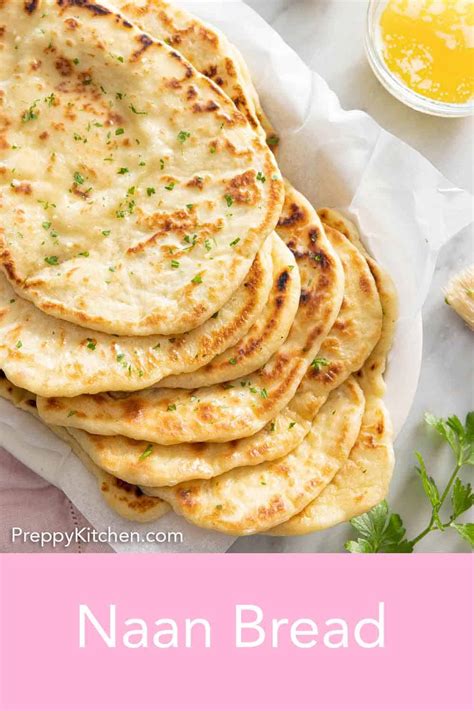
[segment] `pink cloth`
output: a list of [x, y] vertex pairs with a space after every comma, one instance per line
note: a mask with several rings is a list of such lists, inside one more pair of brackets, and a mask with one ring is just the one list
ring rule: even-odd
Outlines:
[[112, 548], [108, 544], [73, 542], [68, 548], [48, 545], [42, 548], [30, 541], [22, 543], [19, 539], [13, 544], [11, 538], [11, 528], [19, 527], [26, 531], [62, 531], [70, 533], [75, 529], [90, 525], [64, 494], [18, 461], [5, 450], [0, 447], [0, 552], [22, 552], [26, 553], [37, 552], [77, 553], [112, 552]]

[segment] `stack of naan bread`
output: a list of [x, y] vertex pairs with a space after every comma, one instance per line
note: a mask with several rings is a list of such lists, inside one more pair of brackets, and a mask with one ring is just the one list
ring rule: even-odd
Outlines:
[[317, 210], [281, 176], [275, 156], [278, 138], [263, 113], [242, 56], [218, 31], [161, 0], [94, 2], [81, 0], [5, 0], [0, 5], [0, 199], [1, 213], [0, 341], [1, 395], [40, 418], [70, 446], [96, 478], [104, 497], [121, 515], [136, 521], [152, 521], [171, 509], [197, 525], [237, 535], [268, 531], [276, 535], [301, 534], [331, 526], [370, 508], [385, 496], [393, 467], [392, 430], [383, 401], [383, 374], [396, 318], [396, 299], [390, 279], [366, 252], [355, 227], [333, 209]]

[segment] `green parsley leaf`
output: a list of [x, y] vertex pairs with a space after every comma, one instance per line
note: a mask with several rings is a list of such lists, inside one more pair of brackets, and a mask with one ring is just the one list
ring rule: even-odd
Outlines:
[[234, 365], [238, 364], [237, 363], [237, 359], [235, 358], [231, 358], [228, 360], [229, 364]]
[[78, 413], [77, 412], [76, 410], [70, 410], [68, 413], [67, 417], [69, 417], [67, 418], [71, 417]]
[[125, 131], [123, 128], [117, 128], [115, 132], [116, 137], [117, 136], [122, 135], [126, 132]]
[[111, 234], [111, 230], [102, 230], [101, 234], [106, 237], [110, 235]]
[[147, 194], [149, 197], [154, 194], [155, 194], [156, 191], [154, 187], [147, 187]]
[[225, 194], [224, 197], [228, 207], [231, 207], [234, 201], [233, 200], [232, 196], [229, 194]]
[[357, 541], [349, 541], [345, 547], [349, 552], [383, 552], [388, 553], [411, 552], [412, 546], [405, 538], [406, 532], [399, 515], [390, 513], [386, 501], [382, 501], [370, 511], [352, 519], [351, 524], [360, 535]]
[[453, 514], [453, 518], [457, 518], [463, 513], [470, 509], [474, 504], [474, 494], [472, 490], [470, 482], [465, 484], [458, 478], [456, 478], [451, 495], [451, 499]]
[[21, 349], [23, 345], [21, 340], [18, 340], [16, 344], [16, 349]]
[[190, 137], [191, 133], [190, 132], [181, 130], [178, 134], [177, 137], [178, 142], [181, 142], [179, 143], [184, 144], [186, 140]]
[[268, 397], [268, 393], [266, 389], [264, 387], [260, 392], [260, 397], [264, 398], [262, 399], [267, 399]]
[[198, 274], [191, 280], [192, 282], [193, 283], [198, 284], [202, 283], [202, 276]]
[[264, 183], [266, 182], [266, 178], [263, 173], [259, 171], [256, 176], [257, 181]]
[[129, 169], [125, 167], [121, 167], [117, 172], [117, 174], [125, 174], [129, 173]]
[[90, 256], [89, 251], [86, 251], [78, 253], [78, 256], [87, 257], [89, 257]]
[[88, 338], [87, 339], [87, 348], [90, 350], [94, 351], [96, 348], [96, 342], [94, 339]]
[[169, 191], [172, 191], [174, 188], [176, 184], [175, 182], [170, 182], [169, 184], [165, 186], [165, 189]]
[[239, 243], [240, 239], [241, 238], [235, 238], [231, 243], [230, 241], [229, 246], [233, 247], [237, 245]]
[[171, 260], [171, 267], [177, 269], [175, 268], [179, 268], [180, 264], [180, 262], [176, 260]]
[[177, 407], [176, 404], [169, 404], [167, 408], [168, 411], [176, 411]]
[[81, 185], [84, 184], [85, 180], [85, 178], [79, 172], [75, 172], [73, 178], [74, 176], [74, 182]]
[[292, 429], [296, 424], [296, 422], [290, 422], [288, 429]]
[[39, 113], [36, 109], [36, 106], [39, 100], [37, 100], [23, 113], [22, 117], [22, 121], [26, 123], [27, 122], [38, 119]]
[[43, 222], [42, 225], [43, 229], [48, 230], [50, 228], [52, 223], [50, 222]]
[[450, 523], [451, 527], [455, 529], [461, 537], [465, 540], [470, 544], [473, 549], [474, 547], [474, 523], [470, 523], [462, 524]]

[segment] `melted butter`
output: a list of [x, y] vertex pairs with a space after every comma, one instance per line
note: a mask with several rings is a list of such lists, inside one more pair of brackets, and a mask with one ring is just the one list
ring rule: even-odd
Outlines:
[[417, 93], [438, 101], [461, 104], [470, 101], [474, 94], [474, 0], [389, 0], [380, 17], [381, 38], [383, 43], [383, 56], [388, 69], [405, 84]]

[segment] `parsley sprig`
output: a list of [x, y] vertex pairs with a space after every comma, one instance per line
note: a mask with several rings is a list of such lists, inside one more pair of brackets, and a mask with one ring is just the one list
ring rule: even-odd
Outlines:
[[[467, 465], [474, 465], [474, 411], [468, 413], [464, 425], [456, 415], [445, 419], [436, 417], [428, 412], [425, 416], [425, 421], [447, 442], [455, 457], [455, 465], [445, 488], [441, 492], [435, 481], [428, 473], [426, 465], [421, 453], [415, 452], [418, 461], [417, 472], [432, 509], [430, 520], [427, 525], [418, 535], [411, 539], [407, 539], [405, 527], [399, 514], [390, 511], [387, 502], [383, 501], [368, 512], [352, 519], [351, 524], [358, 534], [357, 540], [350, 540], [345, 545], [346, 550], [353, 553], [411, 553], [417, 543], [434, 530], [444, 531], [448, 529], [453, 529], [474, 548], [474, 523], [458, 523], [459, 517], [474, 506], [474, 495], [470, 483], [463, 482], [459, 476], [460, 470]], [[446, 510], [448, 495], [450, 500], [450, 510], [443, 517], [442, 512]]]

